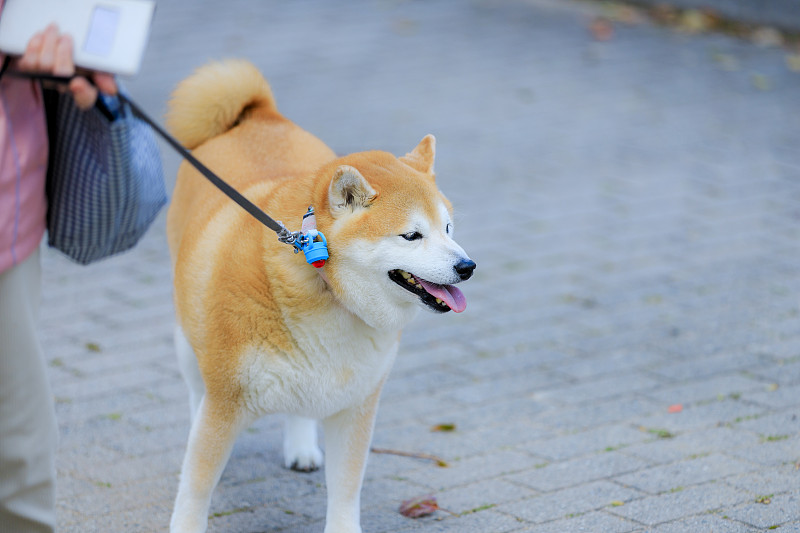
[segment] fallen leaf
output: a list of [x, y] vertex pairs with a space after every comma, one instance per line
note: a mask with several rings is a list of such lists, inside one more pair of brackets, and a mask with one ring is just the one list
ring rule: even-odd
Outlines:
[[682, 404], [673, 404], [668, 407], [668, 413], [678, 413], [682, 412], [683, 408]]
[[619, 507], [624, 505], [624, 502], [619, 500], [615, 500], [611, 502], [611, 506], [614, 507]]
[[768, 384], [767, 391], [772, 392], [777, 391], [779, 388], [779, 384], [775, 383], [773, 383], [769, 385]]
[[589, 31], [596, 40], [601, 41], [608, 41], [613, 37], [614, 31], [613, 26], [609, 20], [603, 17], [595, 17], [592, 21], [589, 27]]
[[436, 512], [439, 508], [437, 501], [434, 495], [427, 495], [407, 500], [402, 502], [399, 509], [400, 514], [409, 518], [417, 518], [430, 515]]
[[443, 423], [432, 427], [431, 430], [433, 432], [452, 432], [456, 430], [456, 425], [452, 423]]

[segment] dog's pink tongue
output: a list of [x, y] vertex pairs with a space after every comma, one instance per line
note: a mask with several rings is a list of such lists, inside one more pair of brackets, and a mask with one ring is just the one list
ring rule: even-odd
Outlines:
[[450, 309], [457, 313], [463, 312], [466, 307], [466, 300], [464, 295], [457, 287], [450, 285], [442, 285], [434, 284], [418, 278], [419, 282], [427, 292], [435, 297], [440, 299], [446, 303]]

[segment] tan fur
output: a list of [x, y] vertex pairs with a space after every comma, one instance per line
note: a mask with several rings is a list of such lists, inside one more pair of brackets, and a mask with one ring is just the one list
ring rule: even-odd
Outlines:
[[[228, 130], [240, 116], [246, 106], [255, 105], [265, 108], [274, 108], [274, 102], [270, 88], [259, 71], [250, 62], [239, 60], [230, 60], [226, 62], [211, 63], [196, 71], [194, 75], [181, 83], [175, 91], [166, 117], [167, 125], [173, 135], [187, 148], [193, 149], [207, 140]], [[219, 81], [234, 78], [238, 81], [233, 85], [223, 84]]]
[[[203, 498], [209, 498], [238, 431], [257, 416], [285, 409], [293, 415], [325, 420], [330, 473], [342, 490], [330, 489], [327, 533], [358, 531], [353, 524], [352, 508], [357, 502], [379, 393], [396, 351], [404, 309], [416, 306], [409, 296], [394, 315], [367, 317], [362, 294], [353, 294], [352, 251], [371, 246], [409, 231], [409, 213], [417, 213], [436, 228], [445, 226], [440, 205], [450, 206], [438, 190], [433, 177], [434, 139], [429, 135], [412, 152], [399, 159], [385, 152], [370, 151], [337, 158], [329, 147], [282, 116], [277, 109], [268, 84], [251, 64], [241, 61], [208, 64], [178, 86], [170, 103], [169, 126], [179, 139], [193, 149], [196, 157], [275, 219], [284, 221], [291, 230], [297, 230], [308, 206], [314, 205], [318, 229], [327, 236], [330, 255], [323, 277], [244, 210], [221, 193], [185, 162], [180, 168], [168, 216], [167, 234], [174, 270], [175, 304], [179, 325], [194, 350], [206, 390], [193, 425], [172, 526], [173, 531], [204, 531]], [[283, 389], [290, 399], [271, 395]]]

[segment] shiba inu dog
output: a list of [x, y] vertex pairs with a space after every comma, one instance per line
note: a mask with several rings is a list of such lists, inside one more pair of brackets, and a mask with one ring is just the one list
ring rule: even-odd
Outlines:
[[210, 500], [238, 434], [261, 415], [286, 413], [284, 451], [286, 467], [307, 471], [321, 467], [324, 457], [317, 444], [317, 421], [322, 421], [325, 433], [327, 502], [325, 533], [360, 533], [360, 493], [380, 392], [397, 352], [401, 330], [422, 307], [436, 312], [463, 311], [467, 301], [454, 284], [470, 278], [476, 265], [453, 239], [452, 207], [434, 183], [434, 136], [427, 135], [411, 152], [399, 158], [385, 152], [372, 151], [337, 157], [329, 147], [279, 114], [269, 86], [255, 67], [246, 61], [228, 61], [205, 66], [176, 87], [167, 117], [168, 128], [198, 158], [271, 216], [283, 221], [298, 221], [310, 205], [316, 209], [317, 228], [326, 236], [331, 257], [322, 269], [314, 269], [247, 213], [212, 186], [185, 162], [180, 168], [168, 216], [168, 239], [173, 264], [179, 365], [190, 390], [192, 424], [171, 523], [172, 533], [205, 532]]

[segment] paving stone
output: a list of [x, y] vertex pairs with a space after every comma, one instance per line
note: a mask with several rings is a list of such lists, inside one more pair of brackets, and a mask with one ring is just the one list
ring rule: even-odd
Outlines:
[[736, 450], [730, 453], [757, 464], [769, 466], [779, 466], [787, 464], [795, 464], [800, 462], [800, 453], [798, 453], [800, 442], [800, 437], [796, 436], [791, 436], [784, 438], [787, 434], [772, 434], [771, 438], [767, 437], [759, 439], [759, 444]]
[[767, 528], [772, 529], [787, 522], [800, 520], [800, 491], [796, 490], [770, 498], [770, 503], [751, 503], [725, 512], [732, 518], [759, 528]]
[[142, 368], [110, 376], [106, 375], [90, 377], [77, 378], [68, 383], [54, 384], [53, 389], [56, 396], [73, 400], [85, 399], [108, 394], [114, 392], [125, 392], [146, 389], [166, 380], [174, 380], [174, 376], [165, 375], [161, 370], [149, 368]]
[[562, 533], [566, 531], [578, 533], [581, 532], [593, 532], [622, 533], [626, 532], [639, 531], [641, 527], [640, 525], [616, 516], [610, 515], [602, 511], [590, 512], [577, 516], [555, 521], [540, 525], [522, 529], [521, 532], [540, 533]]
[[539, 461], [530, 455], [514, 450], [496, 452], [485, 456], [475, 456], [459, 461], [450, 462], [447, 468], [428, 467], [410, 472], [405, 475], [412, 482], [428, 486], [443, 488], [450, 488], [468, 484], [481, 479], [487, 479], [517, 472], [533, 467]]
[[766, 387], [763, 383], [737, 375], [729, 375], [699, 380], [684, 384], [658, 389], [647, 394], [654, 399], [662, 401], [667, 405], [682, 403], [687, 404], [724, 398], [733, 395], [741, 395], [750, 391], [761, 390]]
[[730, 477], [724, 481], [731, 485], [751, 492], [760, 495], [778, 494], [795, 490], [800, 486], [800, 470], [796, 464], [789, 464], [771, 468], [765, 468], [761, 467], [757, 472], [750, 473], [743, 475]]
[[751, 401], [777, 409], [791, 408], [795, 408], [796, 411], [800, 411], [800, 385], [790, 385], [776, 388], [778, 389], [747, 395], [747, 400]]
[[651, 494], [657, 494], [671, 491], [680, 490], [691, 485], [721, 480], [733, 475], [755, 470], [757, 466], [743, 461], [731, 458], [718, 454], [713, 454], [708, 456], [691, 459], [665, 465], [642, 469], [634, 473], [615, 477], [615, 481]]
[[495, 377], [491, 379], [483, 379], [475, 378], [443, 394], [443, 401], [448, 402], [458, 402], [466, 405], [477, 404], [484, 404], [488, 402], [505, 399], [509, 397], [528, 398], [538, 395], [541, 390], [545, 389], [554, 390], [560, 387], [568, 387], [560, 377], [549, 372], [527, 372], [508, 377]]
[[590, 357], [569, 361], [557, 366], [558, 371], [576, 379], [584, 379], [611, 375], [617, 375], [635, 370], [642, 369], [653, 365], [653, 354], [645, 350], [627, 349], [620, 349], [607, 352], [601, 352]]
[[666, 429], [673, 433], [678, 433], [709, 428], [729, 423], [733, 424], [762, 416], [768, 412], [765, 408], [737, 400], [727, 399], [721, 401], [715, 401], [687, 407], [678, 413], [666, 413], [668, 403], [664, 403], [664, 410], [657, 414], [644, 417], [637, 417], [636, 421], [641, 427], [649, 429]]
[[656, 533], [670, 533], [701, 532], [750, 533], [756, 531], [752, 527], [737, 521], [733, 520], [728, 517], [722, 517], [715, 514], [698, 516], [661, 525], [646, 531]]
[[758, 355], [749, 354], [722, 354], [711, 357], [687, 361], [665, 363], [652, 368], [652, 371], [660, 375], [677, 380], [693, 380], [716, 377], [719, 373], [727, 371], [740, 371], [752, 368], [760, 368], [764, 365]]
[[[129, 510], [137, 510], [149, 504], [160, 504], [169, 501], [176, 487], [175, 478], [165, 478], [151, 479], [127, 485], [120, 485], [96, 483], [96, 491], [86, 492], [76, 497], [68, 499], [63, 502], [64, 507], [88, 516], [97, 516]], [[142, 495], [147, 495], [143, 499]]]
[[137, 458], [126, 457], [117, 455], [113, 460], [104, 459], [101, 454], [93, 452], [90, 457], [83, 458], [79, 461], [72, 458], [72, 475], [85, 479], [102, 486], [109, 484], [113, 486], [121, 484], [125, 485], [155, 477], [161, 478], [174, 479], [176, 488], [180, 466], [183, 456], [183, 449], [175, 448], [161, 453], [153, 453]]
[[[428, 368], [425, 372], [418, 375], [411, 383], [407, 380], [394, 379], [390, 376], [384, 387], [382, 396], [388, 399], [396, 397], [405, 397], [410, 394], [414, 395], [423, 394], [445, 388], [445, 389], [467, 384], [471, 381], [465, 376], [457, 374], [444, 368], [440, 369]], [[409, 390], [409, 386], [413, 386], [413, 390]]]
[[649, 464], [644, 461], [612, 451], [593, 455], [573, 460], [557, 462], [551, 464], [543, 463], [530, 470], [508, 477], [509, 479], [540, 491], [547, 492], [602, 479], [613, 478], [622, 474], [646, 468]]
[[623, 374], [607, 378], [598, 378], [592, 379], [587, 382], [574, 385], [563, 385], [559, 387], [536, 393], [534, 397], [546, 400], [554, 400], [565, 404], [586, 403], [591, 403], [617, 397], [635, 392], [651, 389], [659, 383], [654, 379], [638, 373], [621, 373]]
[[[464, 421], [469, 420], [481, 422], [484, 427], [490, 427], [507, 419], [511, 425], [518, 423], [533, 427], [537, 430], [533, 435], [534, 439], [540, 431], [549, 431], [543, 426], [536, 427], [537, 417], [552, 408], [527, 396], [519, 397], [515, 395], [480, 405], [468, 407], [454, 404], [449, 404], [454, 408], [449, 418], [456, 421], [460, 420]], [[447, 411], [430, 411], [430, 403], [427, 409], [422, 409], [418, 417], [427, 424], [432, 425], [442, 422], [443, 417], [448, 418]], [[443, 402], [435, 405], [449, 405]]]
[[800, 427], [800, 413], [793, 409], [785, 411], [776, 412], [762, 416], [752, 417], [742, 421], [738, 426], [743, 429], [755, 432], [767, 439], [772, 436], [771, 442], [786, 435], [793, 436]]
[[495, 357], [490, 354], [483, 355], [479, 353], [477, 358], [459, 365], [459, 369], [468, 373], [477, 378], [487, 379], [502, 375], [514, 375], [527, 374], [533, 370], [545, 367], [550, 368], [557, 366], [559, 371], [563, 371], [560, 363], [571, 358], [566, 354], [544, 350], [535, 350], [530, 351], [518, 352]]
[[414, 531], [420, 531], [440, 533], [482, 533], [488, 531], [495, 531], [499, 533], [509, 533], [519, 531], [521, 526], [520, 522], [512, 517], [497, 513], [492, 510], [488, 510], [456, 517], [447, 517], [439, 521], [428, 518], [419, 520], [418, 524], [408, 529], [396, 529], [384, 531], [398, 531], [404, 533]]
[[169, 515], [165, 515], [165, 510], [159, 506], [149, 506], [133, 510], [121, 511], [100, 515], [86, 515], [81, 523], [74, 526], [76, 531], [122, 531], [138, 533], [159, 532], [167, 532], [169, 527], [164, 524], [168, 523]]
[[631, 444], [649, 440], [649, 436], [644, 432], [625, 425], [612, 425], [550, 439], [534, 442], [524, 448], [529, 452], [552, 461], [558, 461], [596, 452], [610, 448], [614, 449]]
[[[517, 447], [524, 449], [527, 443], [553, 436], [551, 432], [529, 427], [525, 420], [510, 418], [495, 420], [483, 420], [487, 427], [479, 428], [470, 428], [468, 424], [463, 424], [458, 416], [448, 416], [433, 420], [427, 425], [416, 424], [410, 427], [404, 427], [401, 432], [389, 428], [377, 431], [373, 447], [404, 450], [421, 450], [441, 457], [447, 461], [454, 459], [458, 460], [492, 451], [499, 451]], [[433, 431], [434, 427], [441, 424], [447, 425], [452, 424], [457, 428], [453, 431]], [[473, 418], [469, 412], [466, 417]]]
[[656, 496], [652, 496], [627, 503], [623, 506], [613, 507], [607, 511], [651, 526], [670, 521], [686, 516], [704, 513], [745, 502], [751, 498], [749, 493], [717, 483], [711, 483]]
[[588, 404], [563, 408], [554, 408], [539, 414], [536, 418], [536, 422], [557, 430], [568, 432], [574, 432], [592, 429], [609, 424], [627, 421], [634, 417], [649, 415], [663, 410], [663, 406], [649, 399], [635, 396], [625, 396], [627, 397], [601, 400]]
[[483, 480], [469, 485], [435, 494], [441, 507], [457, 514], [467, 514], [473, 512], [478, 512], [507, 503], [528, 499], [534, 495], [535, 491], [522, 487], [517, 484], [508, 482], [504, 479], [514, 480], [512, 475], [502, 479]]
[[540, 523], [565, 518], [610, 506], [615, 502], [629, 502], [641, 496], [639, 492], [605, 481], [596, 481], [571, 488], [537, 496], [519, 503], [509, 504], [498, 507], [498, 510], [529, 522]]
[[277, 532], [298, 524], [307, 527], [309, 520], [303, 517], [276, 507], [262, 507], [255, 509], [236, 508], [229, 511], [219, 511], [209, 519], [208, 532], [244, 531]]
[[623, 453], [633, 455], [654, 463], [669, 463], [684, 459], [707, 455], [717, 451], [730, 453], [736, 455], [738, 450], [744, 450], [754, 446], [758, 447], [761, 443], [759, 437], [749, 432], [735, 429], [731, 427], [716, 427], [708, 429], [679, 434], [672, 438], [657, 438], [644, 443], [630, 445], [622, 448]]

